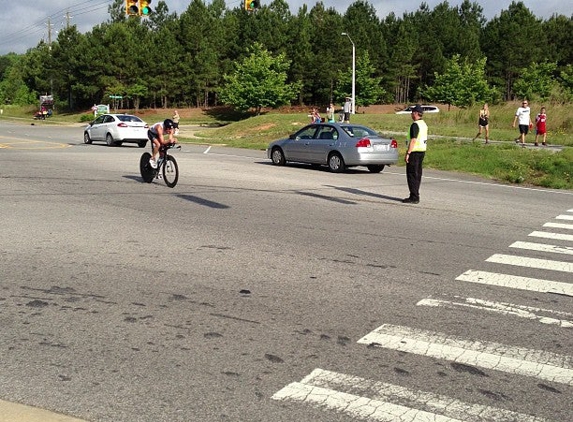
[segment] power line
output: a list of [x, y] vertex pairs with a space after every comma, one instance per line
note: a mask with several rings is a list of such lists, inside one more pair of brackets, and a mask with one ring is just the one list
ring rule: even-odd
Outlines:
[[71, 14], [78, 16], [107, 8], [113, 3], [113, 0], [102, 0], [96, 3], [88, 0], [85, 0], [52, 13], [37, 21], [19, 30], [1, 37], [0, 46], [12, 45], [16, 42], [32, 36], [43, 31], [47, 21], [50, 20], [57, 20], [57, 18], [61, 18], [62, 14], [68, 12]]

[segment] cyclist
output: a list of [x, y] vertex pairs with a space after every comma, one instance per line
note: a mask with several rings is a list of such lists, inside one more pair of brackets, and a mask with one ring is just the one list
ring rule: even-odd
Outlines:
[[[167, 119], [162, 122], [156, 123], [149, 128], [148, 133], [148, 138], [153, 144], [152, 152], [152, 156], [149, 161], [150, 165], [154, 168], [157, 168], [157, 156], [161, 145], [165, 145], [175, 143], [178, 141], [173, 135], [174, 129], [174, 123], [172, 119]], [[168, 136], [167, 141], [165, 138], [165, 134], [169, 135]]]

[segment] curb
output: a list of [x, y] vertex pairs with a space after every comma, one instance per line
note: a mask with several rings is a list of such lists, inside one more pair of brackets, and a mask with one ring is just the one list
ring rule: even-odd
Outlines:
[[43, 409], [16, 403], [0, 400], [0, 422], [87, 422], [87, 421], [56, 413]]

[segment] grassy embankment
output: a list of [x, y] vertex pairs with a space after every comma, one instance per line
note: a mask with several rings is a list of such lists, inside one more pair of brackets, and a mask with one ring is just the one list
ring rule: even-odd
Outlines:
[[[511, 127], [517, 104], [491, 106], [490, 138], [494, 143], [483, 145], [483, 136], [474, 142], [470, 141], [477, 134], [477, 118], [479, 106], [468, 109], [449, 109], [442, 105], [440, 114], [426, 114], [425, 119], [429, 126], [431, 139], [425, 161], [425, 167], [430, 168], [468, 173], [504, 182], [573, 190], [573, 111], [570, 106], [546, 105], [548, 112], [548, 145], [561, 145], [566, 148], [557, 153], [551, 148], [518, 148], [513, 141], [517, 135], [517, 130]], [[181, 125], [223, 125], [219, 127], [194, 130], [193, 138], [179, 138], [183, 143], [222, 144], [235, 147], [255, 149], [265, 149], [269, 141], [286, 136], [308, 123], [307, 112], [286, 113], [270, 112], [266, 114], [242, 119], [235, 115], [224, 114], [213, 110], [207, 111], [179, 109], [182, 118]], [[371, 113], [358, 111], [351, 121], [369, 126], [398, 140], [401, 156], [404, 152], [406, 132], [412, 120], [409, 115]], [[41, 124], [68, 123], [79, 123], [82, 115], [74, 114], [58, 114]], [[171, 110], [145, 110], [138, 114], [147, 121], [154, 122], [170, 116]], [[4, 116], [29, 120], [33, 110], [4, 107]], [[532, 116], [538, 113], [542, 104], [532, 104]], [[534, 131], [527, 136], [526, 142], [532, 144], [535, 137]]]

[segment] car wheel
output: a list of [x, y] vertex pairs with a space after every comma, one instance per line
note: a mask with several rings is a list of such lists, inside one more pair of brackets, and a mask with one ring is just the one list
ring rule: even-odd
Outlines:
[[342, 157], [339, 153], [335, 152], [331, 153], [328, 159], [328, 166], [330, 171], [336, 173], [340, 173], [344, 171], [346, 166]]
[[373, 173], [379, 173], [383, 170], [385, 166], [383, 165], [368, 165], [367, 167], [370, 172]]
[[273, 164], [278, 165], [284, 165], [286, 162], [284, 154], [281, 148], [277, 147], [273, 147], [271, 154], [271, 157]]
[[148, 141], [140, 141], [139, 143], [138, 141], [138, 145], [140, 148], [144, 148], [146, 146], [147, 142]]
[[114, 146], [115, 143], [111, 134], [109, 132], [106, 136], [106, 142], [108, 146]]
[[91, 144], [92, 142], [91, 138], [90, 137], [88, 132], [84, 132], [84, 143], [87, 144]]

